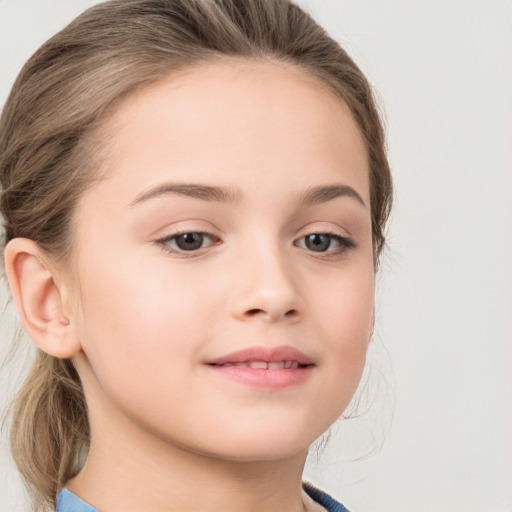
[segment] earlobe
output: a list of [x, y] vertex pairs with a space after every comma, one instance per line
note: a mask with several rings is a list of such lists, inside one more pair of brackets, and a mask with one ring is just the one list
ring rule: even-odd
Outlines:
[[54, 357], [63, 358], [72, 357], [80, 351], [81, 347], [73, 325], [69, 318], [69, 313], [64, 310], [63, 303], [63, 285], [59, 286], [51, 270], [45, 261], [45, 255], [39, 246], [31, 240], [20, 238], [15, 238], [8, 243], [4, 251], [4, 258], [7, 278], [19, 312], [27, 333], [40, 349]]

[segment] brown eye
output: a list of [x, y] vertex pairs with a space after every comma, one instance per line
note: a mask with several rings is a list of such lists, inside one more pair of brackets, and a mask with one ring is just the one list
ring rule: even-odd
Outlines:
[[307, 248], [316, 252], [323, 252], [327, 250], [331, 244], [331, 236], [323, 234], [312, 234], [305, 237], [305, 244]]
[[197, 251], [219, 243], [220, 239], [211, 234], [204, 232], [181, 232], [156, 241], [156, 243], [161, 247], [164, 252], [171, 253], [178, 255], [184, 255], [189, 252], [192, 256], [196, 250]]
[[191, 251], [200, 249], [202, 247], [205, 237], [203, 233], [191, 232], [189, 233], [184, 233], [180, 235], [173, 237], [175, 241], [175, 245], [180, 249], [186, 251]]
[[344, 252], [357, 247], [354, 241], [347, 237], [332, 233], [313, 233], [296, 240], [295, 245], [317, 253], [324, 253], [328, 256], [332, 256], [344, 253]]

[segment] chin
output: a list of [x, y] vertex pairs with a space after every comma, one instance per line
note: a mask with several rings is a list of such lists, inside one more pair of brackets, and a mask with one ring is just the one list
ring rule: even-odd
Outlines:
[[286, 460], [300, 456], [306, 458], [309, 446], [298, 448], [283, 449], [283, 447], [272, 447], [268, 446], [264, 447], [253, 447], [236, 450], [232, 445], [223, 451], [218, 450], [210, 453], [206, 452], [202, 454], [212, 457], [229, 461], [244, 463], [261, 462], [276, 462]]
[[257, 432], [247, 432], [246, 430], [242, 436], [239, 431], [236, 435], [230, 436], [226, 436], [222, 439], [213, 440], [209, 445], [216, 447], [212, 450], [205, 446], [197, 451], [200, 451], [205, 455], [232, 461], [243, 462], [268, 462], [289, 459], [298, 456], [302, 454], [306, 457], [310, 444], [315, 440], [317, 436], [305, 436], [304, 432], [289, 433], [285, 435], [280, 431], [276, 432], [262, 431]]

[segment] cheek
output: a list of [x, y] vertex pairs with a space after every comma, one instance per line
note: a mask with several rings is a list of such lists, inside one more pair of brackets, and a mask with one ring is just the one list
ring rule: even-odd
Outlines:
[[322, 318], [322, 323], [329, 333], [333, 341], [338, 340], [337, 345], [341, 347], [352, 345], [356, 347], [360, 345], [366, 346], [369, 340], [373, 323], [374, 307], [374, 276], [372, 263], [368, 262], [367, 264], [359, 264], [347, 269], [338, 276], [326, 283], [327, 293], [317, 295], [315, 302], [318, 306], [319, 314]]
[[[199, 348], [202, 341], [197, 339], [198, 330], [204, 331], [204, 311], [216, 304], [202, 299], [204, 295], [198, 287], [201, 283], [188, 284], [184, 275], [170, 275], [166, 267], [149, 269], [132, 261], [125, 264], [120, 258], [115, 266], [105, 261], [89, 261], [81, 271], [82, 291], [82, 321], [80, 325], [80, 336], [84, 351], [98, 375], [113, 381], [110, 376], [115, 373], [117, 378], [125, 379], [124, 375], [142, 375], [145, 371], [151, 380], [152, 369], [164, 364], [169, 371], [179, 372], [185, 356], [189, 362]], [[194, 339], [197, 343], [190, 343]]]
[[317, 296], [317, 315], [322, 321], [317, 326], [318, 331], [324, 334], [322, 336], [325, 341], [321, 346], [321, 358], [325, 362], [333, 388], [329, 389], [338, 397], [343, 408], [347, 405], [360, 380], [365, 363], [368, 345], [372, 334], [374, 313], [374, 281], [373, 266], [369, 264], [353, 272], [347, 272], [336, 281], [336, 286], [331, 287], [329, 293]]
[[[203, 339], [197, 337], [197, 333], [200, 328], [197, 317], [198, 303], [197, 293], [187, 287], [180, 289], [179, 284], [167, 280], [161, 274], [159, 280], [155, 277], [158, 272], [138, 272], [136, 267], [127, 272], [118, 265], [105, 274], [99, 266], [95, 266], [95, 272], [83, 272], [84, 284], [82, 298], [83, 321], [80, 326], [82, 345], [92, 373], [88, 373], [89, 397], [103, 404], [112, 404], [126, 415], [142, 424], [150, 417], [152, 422], [167, 424], [172, 420], [173, 412], [186, 408], [187, 390], [183, 388]], [[162, 404], [173, 404], [171, 410]]]

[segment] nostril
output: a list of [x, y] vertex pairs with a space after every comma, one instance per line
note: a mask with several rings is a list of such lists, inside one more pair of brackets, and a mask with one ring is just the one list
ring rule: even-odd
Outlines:
[[247, 310], [247, 315], [252, 316], [254, 316], [258, 314], [263, 312], [263, 310], [259, 309], [252, 309], [248, 311]]
[[285, 318], [295, 318], [299, 316], [298, 310], [294, 309], [289, 310], [285, 312], [282, 316], [276, 313], [274, 314], [264, 309], [257, 308], [253, 308], [245, 312], [246, 317], [254, 317], [260, 315], [267, 317], [276, 319], [280, 317]]

